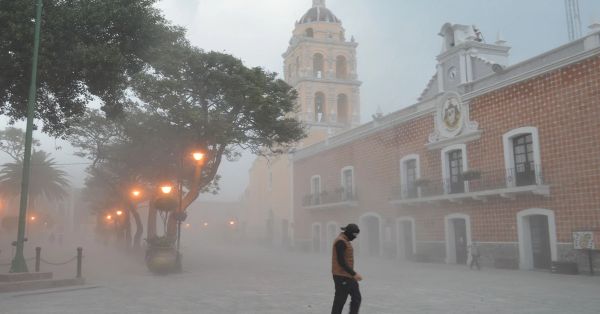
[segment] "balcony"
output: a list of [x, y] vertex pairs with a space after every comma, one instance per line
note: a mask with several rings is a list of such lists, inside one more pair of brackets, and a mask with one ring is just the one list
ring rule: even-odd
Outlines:
[[332, 191], [325, 191], [318, 195], [312, 194], [304, 196], [302, 204], [304, 208], [313, 210], [320, 209], [331, 209], [353, 207], [358, 207], [357, 195], [355, 191], [348, 191], [342, 188], [340, 188]]
[[427, 177], [419, 179], [410, 186], [395, 187], [390, 198], [390, 203], [396, 205], [416, 205], [424, 203], [435, 204], [445, 202], [458, 203], [469, 200], [485, 202], [494, 196], [506, 199], [515, 199], [517, 195], [535, 195], [550, 196], [550, 186], [545, 182], [540, 170], [525, 172], [512, 169], [502, 169], [497, 171], [488, 171], [484, 172], [472, 171], [465, 172], [462, 177], [454, 180], [447, 178], [433, 178]]

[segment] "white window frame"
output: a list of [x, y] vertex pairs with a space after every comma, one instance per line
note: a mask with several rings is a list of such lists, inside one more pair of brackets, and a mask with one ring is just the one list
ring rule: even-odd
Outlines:
[[348, 170], [350, 170], [352, 174], [352, 196], [355, 197], [356, 186], [355, 185], [355, 176], [354, 167], [352, 166], [347, 166], [343, 168], [342, 168], [340, 173], [341, 175], [341, 185], [343, 189], [342, 201], [343, 200], [345, 200], [346, 190], [347, 189], [345, 180], [344, 176], [344, 172]]
[[[318, 197], [320, 201], [320, 198], [323, 189], [321, 177], [320, 175], [313, 175], [310, 180], [310, 192], [311, 198], [316, 197]], [[318, 194], [314, 195], [315, 190], [314, 185], [315, 179], [318, 179], [319, 185], [319, 191], [315, 191], [319, 193]]]
[[[401, 197], [406, 199], [408, 190], [404, 189], [407, 185], [407, 172], [406, 163], [412, 160], [416, 160], [416, 179], [421, 179], [420, 164], [420, 156], [417, 154], [409, 154], [400, 159], [400, 165], [401, 188]], [[421, 188], [417, 186], [417, 191], [418, 197], [421, 197]]]
[[503, 135], [504, 158], [506, 171], [506, 179], [507, 187], [516, 187], [516, 177], [516, 173], [512, 174], [515, 178], [509, 180], [511, 173], [511, 169], [515, 169], [514, 156], [514, 149], [512, 141], [515, 137], [527, 134], [532, 134], [532, 143], [534, 151], [535, 177], [537, 186], [538, 185], [542, 184], [541, 179], [541, 156], [539, 136], [537, 127], [533, 127], [523, 127], [511, 130]]
[[[454, 144], [456, 145], [447, 146], [441, 150], [442, 172], [442, 177], [443, 181], [442, 182], [445, 195], [450, 193], [449, 186], [444, 183], [449, 182], [450, 176], [450, 166], [448, 162], [448, 154], [453, 151], [457, 150], [461, 150], [462, 154], [463, 172], [466, 172], [468, 169], [468, 164], [467, 151], [466, 144]], [[464, 183], [465, 187], [464, 188], [465, 193], [469, 192], [469, 182], [465, 180]]]

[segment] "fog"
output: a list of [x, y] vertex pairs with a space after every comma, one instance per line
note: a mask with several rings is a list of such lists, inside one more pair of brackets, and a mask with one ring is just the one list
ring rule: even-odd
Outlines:
[[[598, 313], [600, 289], [599, 139], [600, 1], [579, 0], [582, 36], [569, 41], [564, 0], [422, 1], [312, 0], [317, 19], [330, 10], [341, 22], [342, 27], [329, 16], [319, 21], [310, 21], [310, 0], [162, 0], [155, 5], [173, 24], [185, 27], [189, 43], [206, 51], [224, 52], [241, 59], [245, 66], [273, 71], [299, 91], [297, 118], [306, 126], [307, 136], [279, 156], [259, 157], [240, 147], [229, 147], [240, 156], [222, 161], [217, 170], [219, 193], [209, 193], [210, 185], [200, 187], [205, 160], [187, 158], [187, 147], [167, 155], [181, 157], [160, 171], [172, 170], [167, 193], [162, 182], [140, 185], [142, 175], [161, 177], [152, 171], [132, 175], [117, 167], [110, 175], [130, 176], [109, 189], [89, 189], [95, 158], [82, 158], [69, 142], [35, 130], [34, 137], [68, 179], [64, 196], [56, 200], [44, 193], [31, 198], [25, 222], [25, 256], [29, 270], [36, 273], [36, 247], [41, 248], [40, 272], [52, 272], [55, 281], [27, 281], [17, 288], [0, 279], [0, 313], [152, 313], [263, 314], [330, 313], [335, 299], [345, 301], [344, 313], [360, 302], [361, 313]], [[0, 193], [0, 275], [9, 274], [15, 250], [19, 199]], [[2, 170], [15, 160], [0, 151], [0, 192], [10, 190]], [[86, 282], [59, 283], [60, 279], [73, 280], [77, 273], [77, 248], [83, 248], [82, 275]], [[9, 125], [9, 118], [0, 114], [0, 131], [12, 126], [25, 130], [24, 120]], [[109, 193], [124, 194], [114, 202]]]

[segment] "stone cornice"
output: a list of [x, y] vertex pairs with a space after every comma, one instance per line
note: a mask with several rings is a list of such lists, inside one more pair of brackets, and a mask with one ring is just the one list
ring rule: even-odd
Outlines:
[[357, 48], [359, 44], [356, 42], [341, 42], [336, 40], [308, 38], [304, 37], [300, 37], [297, 41], [290, 45], [286, 51], [282, 55], [282, 57], [286, 58], [296, 50], [301, 44], [308, 43], [319, 45], [322, 45], [328, 48], [334, 47], [345, 48]]
[[[524, 73], [496, 82], [490, 82], [489, 85], [485, 86], [473, 91], [464, 93], [462, 98], [465, 100], [470, 100], [496, 90], [525, 81], [530, 79], [559, 69], [564, 67], [587, 59], [595, 56], [600, 55], [600, 47], [571, 56], [565, 58], [553, 63], [538, 67]], [[490, 81], [496, 74], [492, 74], [477, 81], [464, 85], [464, 88], [468, 90], [469, 88], [478, 84], [485, 84], [485, 80]], [[505, 69], [505, 73], [517, 68], [522, 64], [518, 64]]]
[[291, 85], [296, 86], [301, 83], [307, 82], [314, 83], [332, 84], [345, 85], [360, 86], [362, 85], [362, 81], [354, 80], [348, 80], [326, 79], [321, 79], [306, 77], [301, 77], [301, 78], [290, 80]]
[[[413, 119], [432, 114], [435, 112], [435, 101], [429, 101], [418, 103], [400, 111], [388, 115], [380, 119], [372, 121], [355, 128], [348, 131], [332, 137], [326, 140], [296, 151], [293, 156], [293, 161], [298, 161], [309, 157], [324, 151], [344, 145], [367, 136], [395, 126]], [[409, 111], [411, 113], [404, 113]]]

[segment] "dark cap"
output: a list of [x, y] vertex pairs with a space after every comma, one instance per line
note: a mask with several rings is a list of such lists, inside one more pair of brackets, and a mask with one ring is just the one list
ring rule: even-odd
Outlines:
[[352, 224], [348, 224], [346, 227], [342, 227], [341, 230], [346, 231], [352, 233], [360, 233], [360, 229], [359, 229], [358, 225], [354, 224], [350, 223]]

